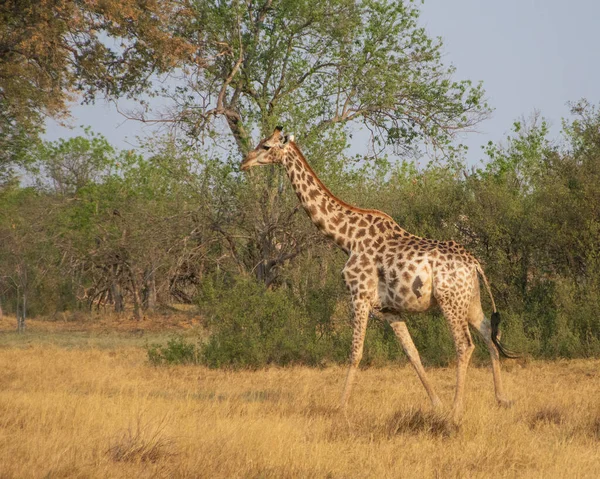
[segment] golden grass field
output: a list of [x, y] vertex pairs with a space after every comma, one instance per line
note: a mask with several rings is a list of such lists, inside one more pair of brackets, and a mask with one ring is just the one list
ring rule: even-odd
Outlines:
[[[345, 368], [310, 369], [301, 367], [237, 372], [214, 370], [196, 366], [154, 367], [148, 363], [143, 343], [161, 333], [152, 327], [111, 324], [78, 329], [73, 323], [58, 324], [29, 321], [26, 335], [13, 334], [14, 319], [0, 321], [0, 478], [69, 477], [115, 478], [128, 477], [271, 478], [451, 478], [455, 477], [600, 478], [600, 360], [545, 362], [504, 362], [504, 381], [516, 405], [508, 410], [495, 407], [491, 371], [486, 367], [471, 367], [468, 373], [465, 416], [460, 430], [454, 430], [443, 416], [432, 414], [426, 395], [410, 365], [361, 370], [349, 405], [350, 427], [336, 408], [345, 375]], [[430, 375], [448, 410], [453, 396], [455, 373], [453, 368], [430, 369]]]

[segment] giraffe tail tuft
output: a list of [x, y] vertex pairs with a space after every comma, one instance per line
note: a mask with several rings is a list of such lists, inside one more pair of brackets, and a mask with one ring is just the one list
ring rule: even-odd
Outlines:
[[519, 355], [505, 348], [501, 343], [498, 338], [498, 331], [500, 320], [500, 314], [496, 311], [491, 314], [491, 337], [492, 341], [500, 353], [505, 357], [511, 359], [515, 359], [520, 357]]

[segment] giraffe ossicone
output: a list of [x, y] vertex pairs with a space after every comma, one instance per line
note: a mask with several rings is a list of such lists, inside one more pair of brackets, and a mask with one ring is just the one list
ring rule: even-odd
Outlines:
[[[344, 280], [351, 294], [354, 316], [352, 349], [349, 368], [341, 400], [342, 408], [346, 408], [358, 366], [361, 361], [368, 317], [371, 312], [381, 314], [390, 324], [435, 407], [441, 406], [441, 402], [430, 383], [403, 318], [404, 314], [424, 312], [438, 305], [449, 325], [457, 352], [457, 382], [452, 414], [453, 419], [457, 424], [462, 417], [466, 371], [474, 346], [470, 333], [469, 324], [480, 333], [488, 348], [491, 357], [496, 399], [500, 405], [507, 406], [511, 403], [505, 397], [500, 374], [499, 353], [509, 357], [513, 357], [500, 343], [497, 337], [499, 318], [490, 288], [479, 261], [454, 241], [440, 241], [419, 237], [404, 230], [388, 215], [378, 210], [358, 208], [335, 197], [317, 176], [290, 135], [284, 136], [281, 127], [277, 127], [271, 136], [262, 140], [255, 149], [248, 154], [240, 166], [243, 171], [255, 166], [280, 163], [285, 169], [296, 195], [313, 223], [350, 256], [343, 270]], [[491, 321], [485, 317], [481, 306], [479, 277], [480, 275], [491, 299], [493, 310]]]

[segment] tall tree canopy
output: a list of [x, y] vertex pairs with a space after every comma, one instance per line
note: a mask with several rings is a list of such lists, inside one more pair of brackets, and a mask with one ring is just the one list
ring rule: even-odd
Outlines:
[[185, 26], [189, 13], [184, 2], [153, 0], [7, 0], [0, 3], [0, 166], [14, 160], [42, 130], [46, 116], [58, 118], [68, 115], [69, 101], [76, 98], [76, 92], [82, 92], [89, 101], [99, 92], [109, 96], [127, 94], [136, 95], [148, 88], [152, 73], [166, 72], [173, 68], [184, 58], [188, 64], [201, 63], [198, 46], [176, 30]]
[[292, 127], [305, 138], [318, 137], [340, 125], [360, 122], [372, 131], [375, 145], [394, 145], [398, 151], [406, 152], [423, 140], [439, 147], [447, 146], [454, 132], [471, 128], [488, 114], [481, 85], [473, 86], [470, 81], [453, 81], [454, 68], [441, 62], [441, 41], [430, 38], [418, 22], [419, 10], [412, 1], [366, 0], [334, 0], [323, 2], [312, 0], [189, 0], [189, 10], [194, 19], [178, 30], [189, 40], [201, 45], [206, 63], [189, 64], [179, 72], [178, 81], [160, 89], [160, 93], [172, 99], [175, 106], [164, 120], [178, 122], [193, 136], [224, 131], [218, 119], [225, 120], [240, 152], [244, 155], [252, 143], [250, 137], [253, 132], [267, 133], [278, 122]]
[[[6, 0], [0, 7], [0, 142], [4, 163], [42, 129], [44, 117], [66, 115], [68, 102], [78, 90], [89, 101], [99, 92], [111, 99], [126, 94], [139, 98], [144, 91], [164, 95], [173, 101], [166, 121], [177, 123], [192, 137], [224, 131], [218, 119], [225, 120], [242, 155], [252, 145], [251, 133], [268, 131], [276, 122], [283, 122], [308, 138], [317, 138], [341, 125], [361, 123], [372, 131], [373, 147], [392, 146], [405, 153], [424, 141], [439, 147], [447, 146], [455, 131], [469, 129], [488, 114], [481, 86], [452, 79], [453, 68], [441, 62], [441, 41], [430, 38], [418, 23], [419, 11], [412, 1], [364, 0], [336, 0], [321, 2], [314, 0], [102, 0]], [[153, 74], [169, 76], [171, 81], [152, 84]], [[146, 113], [136, 116], [146, 122], [151, 117]]]

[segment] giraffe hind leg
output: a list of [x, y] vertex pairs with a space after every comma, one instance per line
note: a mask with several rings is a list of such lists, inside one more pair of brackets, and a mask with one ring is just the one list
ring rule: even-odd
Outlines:
[[471, 308], [469, 315], [469, 322], [478, 332], [484, 341], [490, 354], [496, 399], [499, 405], [505, 407], [509, 407], [514, 403], [506, 397], [502, 384], [500, 366], [499, 353], [492, 339], [492, 329], [490, 320], [485, 316], [479, 304]]
[[452, 412], [452, 419], [454, 423], [458, 425], [460, 423], [464, 409], [464, 394], [467, 368], [472, 354], [475, 347], [470, 334], [467, 318], [467, 308], [459, 301], [451, 297], [438, 297], [438, 303], [449, 325], [454, 340], [457, 357], [457, 372], [456, 389]]

